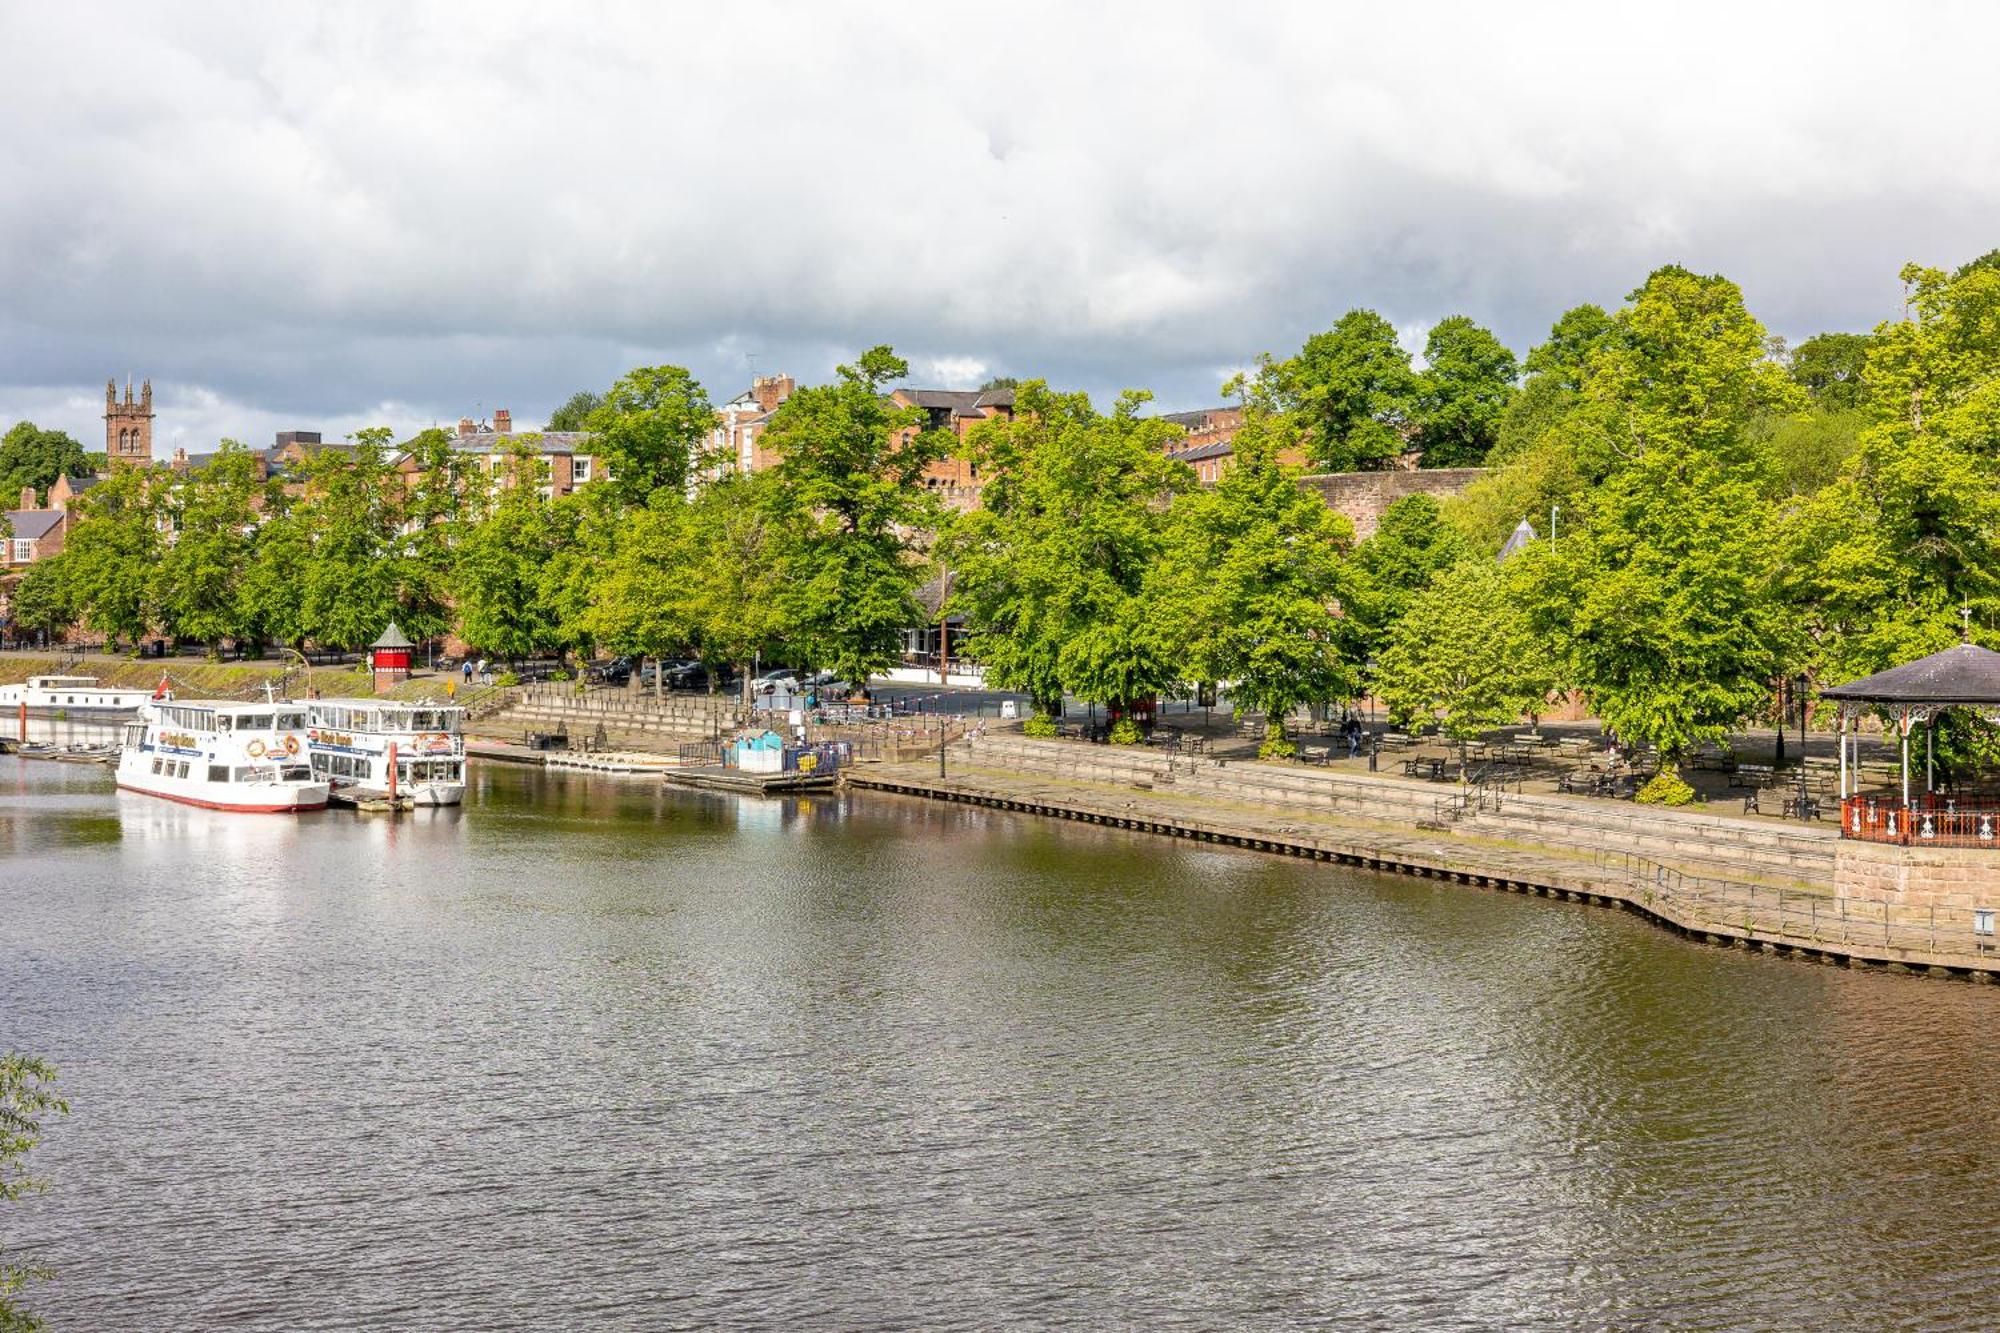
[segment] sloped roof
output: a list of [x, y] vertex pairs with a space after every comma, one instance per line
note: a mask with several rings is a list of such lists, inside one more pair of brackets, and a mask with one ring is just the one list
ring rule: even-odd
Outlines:
[[1187, 427], [1191, 429], [1208, 425], [1214, 416], [1235, 410], [1227, 405], [1211, 408], [1160, 414], [1159, 419]]
[[374, 648], [384, 648], [389, 649], [414, 647], [393, 620], [392, 620], [379, 638], [370, 646]]
[[1538, 538], [1538, 534], [1528, 519], [1523, 518], [1498, 553], [1497, 560], [1504, 561], [1516, 554]]
[[1853, 702], [1904, 704], [1934, 703], [1947, 704], [2000, 704], [2000, 653], [1969, 643], [1962, 643], [1942, 651], [1821, 692], [1824, 698]]
[[5, 516], [13, 538], [36, 539], [45, 536], [60, 524], [64, 516], [63, 510], [7, 510]]
[[481, 431], [452, 438], [451, 445], [454, 450], [467, 453], [490, 453], [502, 451], [509, 445], [530, 444], [541, 454], [588, 453], [593, 435], [589, 432], [533, 432], [511, 433], [492, 431]]
[[1233, 454], [1233, 441], [1216, 441], [1200, 445], [1168, 450], [1166, 455], [1170, 460], [1190, 463]]

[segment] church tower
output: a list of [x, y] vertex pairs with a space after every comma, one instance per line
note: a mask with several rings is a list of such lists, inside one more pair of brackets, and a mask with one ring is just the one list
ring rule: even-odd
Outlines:
[[147, 466], [152, 463], [152, 421], [154, 416], [150, 380], [144, 382], [139, 400], [135, 403], [129, 376], [122, 403], [117, 398], [115, 382], [107, 381], [105, 421], [106, 425], [105, 454], [109, 463], [127, 462]]

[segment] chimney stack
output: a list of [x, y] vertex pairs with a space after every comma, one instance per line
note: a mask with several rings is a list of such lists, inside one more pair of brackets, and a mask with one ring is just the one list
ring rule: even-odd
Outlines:
[[38, 508], [35, 489], [32, 485], [21, 488], [19, 509], [24, 510], [33, 510]]
[[462, 417], [458, 424], [458, 436], [467, 437], [474, 433], [474, 423], [470, 417]]
[[511, 434], [511, 412], [507, 409], [496, 409], [493, 418], [494, 429], [497, 433], [506, 434]]
[[761, 412], [770, 413], [790, 397], [795, 387], [795, 381], [789, 376], [753, 377], [752, 394]]

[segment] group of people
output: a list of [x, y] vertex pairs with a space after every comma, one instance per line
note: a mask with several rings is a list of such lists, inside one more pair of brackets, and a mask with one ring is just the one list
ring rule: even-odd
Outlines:
[[476, 664], [469, 657], [461, 663], [462, 678], [465, 686], [470, 687], [476, 677], [482, 685], [492, 685], [494, 680], [488, 659], [481, 657]]

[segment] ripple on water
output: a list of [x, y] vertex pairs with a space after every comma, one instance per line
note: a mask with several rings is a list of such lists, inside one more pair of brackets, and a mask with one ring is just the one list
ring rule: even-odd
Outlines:
[[61, 1270], [39, 1299], [60, 1328], [416, 1328], [1095, 1325], [1204, 1328], [1338, 1319], [1405, 1326], [1983, 1327], [2000, 1301], [2000, 1171], [1987, 1123], [2000, 1079], [2000, 994], [1702, 949], [1613, 913], [974, 810], [871, 797], [769, 805], [671, 794], [656, 786], [483, 768], [467, 810], [398, 820], [229, 818], [111, 794], [101, 772], [24, 765], [0, 773], [0, 1042], [59, 1059], [75, 1109], [42, 1150], [54, 1191], [15, 1210], [10, 1243]]

